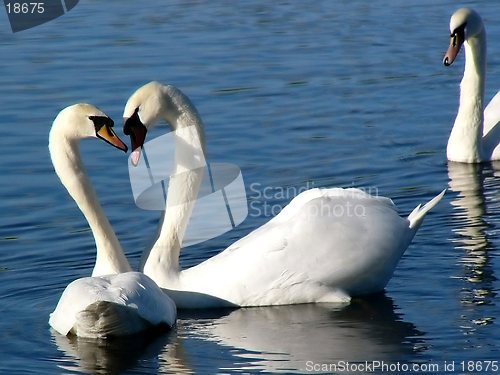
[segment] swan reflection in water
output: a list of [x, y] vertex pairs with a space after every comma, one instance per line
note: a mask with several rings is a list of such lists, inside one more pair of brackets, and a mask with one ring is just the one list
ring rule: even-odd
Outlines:
[[[59, 360], [58, 367], [71, 372], [81, 372], [97, 374], [120, 374], [139, 365], [143, 361], [147, 363], [149, 368], [163, 368], [168, 369], [169, 373], [193, 373], [183, 366], [185, 361], [177, 348], [175, 328], [169, 331], [156, 333], [151, 335], [139, 334], [127, 337], [120, 337], [110, 340], [82, 338], [74, 336], [63, 336], [52, 330], [53, 339], [59, 351], [65, 354], [65, 358]], [[158, 359], [160, 355], [168, 361], [160, 365]]]
[[[393, 360], [414, 360], [418, 352], [426, 350], [427, 344], [424, 334], [411, 323], [403, 320], [392, 300], [383, 294], [365, 299], [357, 299], [347, 306], [320, 304], [200, 311], [180, 311], [177, 328], [153, 341], [135, 339], [131, 342], [105, 344], [94, 341], [71, 339], [54, 333], [56, 345], [67, 356], [58, 363], [63, 369], [99, 373], [116, 373], [135, 367], [145, 366], [156, 369], [160, 373], [190, 373], [197, 372], [214, 373], [231, 369], [263, 371], [305, 372], [308, 360], [317, 363], [334, 363], [338, 361]], [[493, 304], [495, 277], [490, 253], [498, 248], [496, 224], [491, 224], [500, 208], [498, 196], [500, 178], [500, 163], [481, 165], [448, 162], [449, 188], [454, 194], [451, 204], [454, 208], [451, 219], [454, 243], [461, 256], [462, 272], [457, 276], [464, 281], [460, 296], [463, 333], [468, 333], [480, 325], [491, 326], [492, 319], [483, 307]]]
[[305, 372], [308, 360], [320, 364], [339, 361], [400, 360], [426, 348], [424, 334], [411, 323], [403, 321], [392, 300], [384, 295], [378, 295], [370, 298], [354, 300], [350, 305], [313, 304], [267, 307], [244, 308], [232, 310], [180, 311], [177, 328], [153, 340], [146, 340], [140, 336], [132, 339], [106, 343], [93, 340], [71, 339], [54, 333], [56, 346], [68, 357], [58, 366], [67, 370], [76, 370], [97, 373], [118, 373], [137, 366], [145, 366], [156, 369], [158, 373], [191, 373], [195, 372], [214, 373], [231, 369], [261, 371]]
[[468, 164], [449, 162], [448, 167], [449, 182], [450, 190], [457, 195], [450, 203], [453, 207], [452, 222], [452, 230], [454, 234], [452, 240], [456, 248], [463, 251], [460, 262], [463, 266], [463, 274], [458, 277], [465, 281], [461, 291], [461, 304], [466, 307], [471, 305], [471, 311], [464, 313], [464, 319], [468, 321], [463, 325], [464, 329], [472, 329], [470, 322], [480, 325], [491, 323], [492, 317], [482, 316], [482, 311], [473, 308], [476, 306], [492, 304], [495, 296], [494, 287], [495, 277], [490, 254], [496, 245], [492, 241], [499, 236], [497, 231], [489, 222], [489, 216], [494, 217], [494, 212], [498, 212], [500, 208], [500, 202], [498, 198], [500, 170], [500, 162], [488, 164]]
[[309, 304], [286, 306], [243, 308], [232, 311], [228, 314], [216, 319], [201, 316], [193, 312], [185, 312], [180, 315], [182, 328], [190, 337], [225, 347], [234, 357], [226, 361], [219, 361], [219, 369], [231, 369], [265, 371], [305, 372], [309, 363], [332, 363], [337, 361], [396, 360], [403, 358], [426, 346], [421, 333], [412, 323], [402, 321], [391, 299], [383, 295], [378, 295], [367, 299], [358, 299], [346, 306], [327, 304]]

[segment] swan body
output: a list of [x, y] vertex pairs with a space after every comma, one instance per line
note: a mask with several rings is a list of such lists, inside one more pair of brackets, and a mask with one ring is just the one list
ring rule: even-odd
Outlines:
[[[196, 307], [199, 303], [219, 304], [225, 301], [238, 306], [259, 306], [325, 302], [348, 302], [351, 296], [369, 294], [382, 291], [390, 279], [399, 260], [410, 243], [427, 211], [441, 199], [442, 194], [423, 209], [416, 210], [412, 218], [403, 218], [399, 216], [393, 203], [390, 199], [373, 197], [358, 189], [314, 189], [301, 193], [278, 215], [262, 226], [236, 242], [219, 254], [196, 266], [180, 272], [176, 277], [166, 272], [159, 272], [153, 275], [160, 286], [174, 290], [181, 290], [199, 293], [198, 298], [194, 299], [189, 294], [173, 293], [173, 298], [183, 307]], [[200, 296], [213, 296], [218, 298], [202, 298]]]
[[87, 277], [78, 279], [69, 284], [64, 291], [54, 312], [50, 315], [49, 324], [58, 332], [63, 335], [73, 334], [80, 337], [95, 338], [105, 338], [135, 334], [148, 330], [155, 326], [164, 325], [170, 327], [175, 324], [176, 312], [171, 301], [156, 284], [153, 280], [139, 272], [129, 272], [120, 274], [95, 277]]
[[[171, 296], [179, 307], [190, 308], [229, 306], [255, 306], [326, 302], [348, 302], [351, 296], [381, 292], [391, 277], [398, 262], [414, 236], [427, 212], [441, 200], [444, 191], [424, 206], [415, 208], [408, 218], [400, 218], [391, 199], [372, 196], [358, 189], [312, 189], [299, 194], [275, 217], [217, 255], [189, 269], [179, 270], [180, 246], [192, 207], [178, 202], [193, 202], [197, 193], [197, 174], [184, 171], [178, 175], [184, 182], [169, 184], [167, 195], [166, 210], [157, 240], [145, 258], [142, 270]], [[143, 144], [147, 129], [162, 117], [170, 124], [183, 144], [203, 140], [203, 125], [194, 107], [183, 93], [175, 87], [152, 82], [135, 91], [127, 102], [124, 113], [125, 122], [124, 131], [131, 136], [134, 153]], [[190, 128], [184, 135], [182, 129]]]
[[116, 135], [112, 129], [113, 121], [105, 114], [94, 106], [87, 104], [76, 104], [61, 111], [54, 121], [49, 137], [49, 150], [56, 173], [86, 218], [94, 236], [97, 250], [96, 264], [91, 277], [83, 278], [74, 281], [67, 286], [54, 312], [50, 315], [49, 324], [58, 332], [64, 335], [70, 333], [83, 337], [102, 338], [132, 334], [162, 323], [172, 326], [175, 322], [176, 308], [172, 300], [148, 277], [142, 273], [132, 272], [118, 240], [99, 203], [80, 157], [79, 144], [81, 139], [99, 137], [116, 147], [126, 151], [127, 147]]
[[452, 65], [463, 44], [465, 49], [465, 65], [464, 74], [461, 84], [459, 110], [448, 141], [447, 150], [447, 158], [452, 161], [470, 163], [475, 163], [496, 160], [500, 160], [500, 90], [485, 108], [483, 104], [484, 100], [486, 69], [486, 33], [483, 22], [479, 14], [470, 8], [460, 8], [452, 16], [450, 22], [451, 41], [443, 61], [446, 66]]

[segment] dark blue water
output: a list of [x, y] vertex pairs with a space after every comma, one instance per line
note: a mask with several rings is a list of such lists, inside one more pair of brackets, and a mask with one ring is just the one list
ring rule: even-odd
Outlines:
[[[500, 360], [499, 305], [500, 165], [466, 166], [446, 162], [445, 147], [458, 105], [458, 87], [463, 68], [464, 54], [448, 69], [440, 63], [449, 41], [448, 21], [457, 5], [453, 0], [371, 1], [326, 1], [279, 3], [246, 1], [241, 5], [196, 1], [101, 2], [88, 0], [57, 20], [18, 34], [11, 34], [4, 12], [0, 27], [1, 81], [0, 190], [0, 373], [17, 374], [98, 373], [199, 373], [263, 371], [303, 372], [341, 361], [384, 361], [388, 363], [439, 365], [428, 372], [444, 372], [445, 361], [461, 373], [461, 361], [486, 368], [485, 360]], [[154, 340], [136, 340], [109, 344], [70, 340], [53, 332], [46, 323], [64, 287], [73, 279], [91, 274], [95, 255], [93, 239], [86, 222], [53, 173], [47, 147], [49, 126], [60, 109], [83, 100], [98, 105], [120, 124], [125, 101], [136, 88], [153, 79], [178, 86], [193, 100], [205, 122], [210, 160], [237, 164], [242, 170], [250, 201], [257, 207], [238, 228], [222, 236], [190, 248], [182, 254], [182, 265], [191, 266], [213, 255], [270, 218], [274, 206], [280, 207], [294, 197], [280, 193], [315, 186], [358, 186], [393, 199], [404, 216], [446, 187], [450, 188], [442, 203], [428, 216], [382, 296], [357, 300], [347, 307], [316, 305], [180, 313], [177, 329]], [[125, 155], [96, 141], [83, 143], [83, 157], [103, 205], [134, 267], [138, 265], [140, 254], [154, 232], [158, 213], [139, 210], [133, 203]], [[487, 0], [466, 2], [482, 14], [489, 34], [487, 99], [500, 88], [499, 4]], [[262, 201], [257, 192], [267, 189], [269, 197]]]

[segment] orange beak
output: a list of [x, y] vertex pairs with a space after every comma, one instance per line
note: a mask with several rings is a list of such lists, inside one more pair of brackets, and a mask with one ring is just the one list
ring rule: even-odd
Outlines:
[[118, 137], [112, 128], [106, 125], [103, 125], [99, 131], [97, 132], [97, 136], [113, 146], [125, 152], [127, 152], [128, 148], [124, 142]]

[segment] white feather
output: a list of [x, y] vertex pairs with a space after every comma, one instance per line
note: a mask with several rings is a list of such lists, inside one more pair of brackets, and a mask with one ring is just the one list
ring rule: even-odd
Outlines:
[[[170, 327], [176, 322], [176, 307], [173, 301], [148, 277], [142, 273], [132, 272], [118, 240], [98, 201], [97, 196], [89, 180], [80, 157], [79, 143], [82, 138], [96, 138], [96, 127], [89, 116], [108, 117], [93, 105], [79, 104], [66, 108], [57, 116], [50, 131], [49, 148], [55, 170], [61, 181], [77, 204], [89, 223], [96, 243], [97, 255], [93, 276], [76, 280], [69, 284], [63, 293], [55, 310], [50, 316], [49, 323], [55, 330], [64, 335], [71, 333], [82, 337], [101, 338], [133, 334], [164, 323]], [[106, 135], [113, 134], [112, 130], [108, 128]]]
[[176, 310], [171, 301], [151, 279], [142, 273], [138, 272], [128, 272], [123, 274], [81, 278], [74, 281], [67, 286], [62, 295], [54, 312], [50, 314], [49, 324], [58, 332], [63, 335], [71, 333], [80, 337], [97, 338], [104, 338], [134, 334], [162, 324], [170, 327], [175, 324]]
[[[143, 271], [169, 293], [179, 307], [196, 308], [226, 306], [253, 306], [326, 302], [346, 302], [353, 296], [383, 291], [398, 262], [413, 238], [425, 215], [443, 197], [444, 191], [422, 208], [418, 207], [408, 219], [400, 217], [391, 199], [372, 196], [358, 189], [311, 189], [300, 194], [277, 216], [215, 256], [190, 269], [180, 270], [179, 263], [180, 246], [198, 191], [201, 176], [198, 172], [182, 170], [169, 184], [165, 215], [157, 241], [146, 255]], [[203, 124], [196, 110], [185, 95], [176, 88], [151, 82], [138, 89], [128, 100], [124, 113], [125, 118], [131, 117], [137, 108], [144, 126], [151, 127], [161, 116], [171, 125], [183, 147], [189, 146], [197, 151], [204, 150]], [[176, 156], [176, 164], [181, 168], [182, 162]]]
[[488, 105], [484, 108], [484, 98], [486, 71], [486, 33], [482, 19], [477, 12], [468, 8], [460, 8], [452, 16], [450, 22], [450, 30], [452, 34], [452, 43], [445, 57], [445, 65], [453, 63], [454, 57], [447, 61], [448, 54], [456, 40], [453, 36], [457, 29], [464, 28], [465, 69], [463, 78], [461, 82], [460, 101], [458, 112], [447, 144], [447, 158], [452, 161], [470, 163], [500, 160], [500, 96], [498, 92]]

